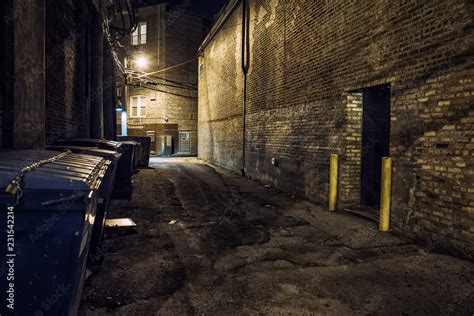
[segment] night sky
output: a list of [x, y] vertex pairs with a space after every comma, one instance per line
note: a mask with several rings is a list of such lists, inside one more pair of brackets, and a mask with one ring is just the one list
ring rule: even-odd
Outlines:
[[136, 0], [141, 5], [146, 5], [167, 2], [175, 6], [186, 6], [187, 2], [191, 4], [187, 9], [189, 11], [199, 15], [207, 17], [210, 19], [214, 19], [215, 15], [219, 12], [227, 1], [228, 0], [173, 0], [169, 1], [159, 0]]

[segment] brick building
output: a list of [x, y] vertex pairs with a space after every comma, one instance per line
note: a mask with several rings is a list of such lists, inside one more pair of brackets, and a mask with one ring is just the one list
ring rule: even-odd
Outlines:
[[[474, 139], [473, 135], [474, 67], [474, 4], [470, 1], [353, 1], [349, 2], [327, 1], [230, 0], [200, 49], [199, 72], [199, 158], [239, 172], [244, 167], [248, 176], [269, 183], [281, 189], [323, 204], [328, 202], [329, 154], [339, 154], [339, 209], [376, 210], [380, 191], [380, 162], [382, 155], [393, 158], [392, 204], [391, 213], [392, 228], [423, 239], [432, 245], [470, 256], [474, 253]], [[248, 2], [248, 14], [244, 15], [242, 2]], [[244, 80], [243, 70], [248, 62], [249, 68]], [[243, 111], [244, 94], [246, 103], [246, 116]]]
[[159, 155], [181, 154], [188, 155], [197, 155], [197, 50], [208, 29], [206, 19], [186, 12], [186, 7], [182, 6], [174, 7], [165, 3], [142, 7], [138, 11], [138, 27], [134, 33], [124, 39], [123, 43], [124, 49], [121, 53], [121, 59], [127, 60], [128, 76], [127, 88], [119, 87], [125, 100], [126, 110], [119, 114], [117, 118], [120, 133], [123, 121], [122, 116], [126, 115], [127, 129], [127, 134], [131, 136], [152, 136], [152, 153]]
[[103, 26], [103, 16], [98, 1], [43, 1], [7, 0], [0, 3], [0, 35], [3, 43], [0, 49], [0, 69], [3, 77], [0, 89], [0, 148], [42, 148], [60, 138], [88, 137], [114, 139], [116, 134], [115, 113], [115, 99], [114, 62], [110, 42], [104, 37]]

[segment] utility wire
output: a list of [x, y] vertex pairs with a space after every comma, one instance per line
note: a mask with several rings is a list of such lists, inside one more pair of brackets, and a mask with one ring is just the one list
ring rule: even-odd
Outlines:
[[[119, 59], [116, 50], [116, 46], [121, 46], [120, 41], [127, 35], [134, 32], [138, 26], [137, 19], [137, 10], [136, 0], [117, 0], [109, 7], [105, 8], [103, 4], [103, 0], [99, 0], [99, 14], [101, 15], [102, 25], [104, 36], [109, 45], [112, 56], [116, 66], [122, 75], [126, 73], [125, 67]], [[117, 13], [120, 14], [119, 20], [123, 23], [121, 28], [114, 25], [112, 23], [117, 15]], [[125, 12], [123, 8], [125, 5], [127, 15], [129, 22], [127, 27], [125, 21]], [[123, 6], [122, 3], [126, 4]]]
[[196, 88], [186, 87], [181, 86], [177, 85], [169, 84], [165, 83], [161, 83], [153, 81], [144, 81], [146, 85], [147, 84], [160, 85], [162, 86], [174, 88], [186, 90], [193, 91], [197, 91], [197, 89]]
[[144, 77], [137, 77], [143, 74], [143, 72], [137, 73], [139, 72], [132, 70], [127, 73], [130, 74], [132, 78], [130, 79], [147, 80], [145, 79], [154, 80], [159, 80], [171, 83], [172, 84], [188, 88], [196, 89], [197, 88], [197, 84], [195, 84], [188, 82], [174, 80], [167, 78], [161, 77], [156, 75], [152, 75]]
[[179, 64], [171, 66], [161, 70], [153, 72], [147, 73], [146, 73], [137, 77], [138, 78], [140, 78], [154, 74], [165, 72], [172, 69], [177, 68], [189, 63], [193, 62], [197, 60], [197, 58], [194, 58], [192, 59]]
[[173, 84], [185, 87], [192, 88], [197, 88], [197, 84], [187, 83], [188, 82], [183, 82], [172, 80], [171, 80], [156, 76], [151, 76], [151, 78], [164, 81], [167, 82], [169, 82]]
[[197, 97], [190, 96], [177, 93], [175, 93], [167, 91], [162, 90], [152, 86], [149, 86], [145, 84], [146, 85], [142, 85], [142, 87], [155, 91], [160, 92], [167, 94], [174, 95], [172, 96], [177, 96], [185, 98], [194, 99], [192, 100], [197, 100]]

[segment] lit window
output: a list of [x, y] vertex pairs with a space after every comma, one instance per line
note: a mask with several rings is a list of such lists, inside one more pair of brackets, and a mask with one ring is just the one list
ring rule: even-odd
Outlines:
[[140, 43], [142, 44], [146, 44], [147, 38], [147, 27], [146, 23], [141, 23], [139, 27], [140, 27]]
[[131, 98], [131, 117], [135, 117], [138, 118], [142, 117], [146, 117], [146, 97], [142, 96], [135, 96]]
[[147, 42], [147, 26], [146, 22], [142, 22], [140, 23], [139, 23], [136, 29], [132, 34], [132, 45], [136, 46], [137, 45], [146, 44]]
[[132, 45], [138, 45], [139, 41], [138, 40], [138, 33], [136, 30], [132, 35]]

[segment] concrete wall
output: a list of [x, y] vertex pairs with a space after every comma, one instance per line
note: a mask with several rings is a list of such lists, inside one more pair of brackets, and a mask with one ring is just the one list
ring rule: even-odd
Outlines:
[[[473, 4], [468, 1], [361, 1], [357, 2], [250, 0], [251, 65], [248, 78], [247, 155], [246, 169], [249, 176], [272, 184], [281, 189], [326, 205], [328, 192], [328, 162], [330, 153], [339, 153], [341, 161], [339, 191], [339, 206], [349, 205], [358, 199], [358, 188], [361, 145], [360, 138], [360, 117], [355, 90], [380, 84], [391, 84], [391, 120], [390, 155], [394, 159], [392, 199], [392, 221], [394, 229], [416, 234], [432, 244], [471, 255], [474, 247], [473, 138], [474, 65], [472, 61], [474, 44]], [[242, 161], [242, 92], [240, 5], [239, 5], [217, 34], [207, 42], [200, 58], [199, 89], [199, 158], [240, 172]], [[279, 167], [271, 165], [272, 157], [279, 159]]]

